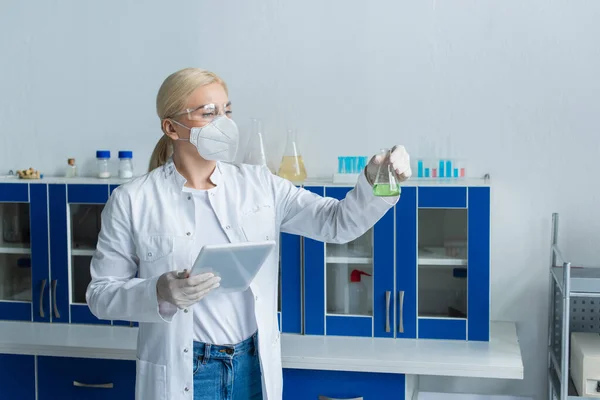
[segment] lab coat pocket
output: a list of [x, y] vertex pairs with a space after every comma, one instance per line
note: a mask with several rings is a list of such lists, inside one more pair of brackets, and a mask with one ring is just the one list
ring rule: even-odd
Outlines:
[[174, 245], [174, 238], [171, 236], [165, 236], [154, 235], [140, 238], [139, 257], [142, 262], [152, 262], [157, 261], [173, 253]]
[[137, 368], [136, 389], [136, 399], [141, 400], [152, 399], [163, 400], [167, 400], [166, 379], [166, 366], [152, 363], [138, 359], [136, 361]]
[[253, 207], [241, 216], [241, 227], [246, 239], [246, 241], [251, 242], [270, 240], [275, 240], [275, 215], [273, 207], [269, 205], [262, 205]]

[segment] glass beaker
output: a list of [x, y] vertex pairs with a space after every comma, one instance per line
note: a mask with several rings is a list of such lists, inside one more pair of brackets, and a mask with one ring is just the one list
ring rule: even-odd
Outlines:
[[304, 182], [307, 176], [302, 156], [298, 150], [297, 143], [297, 134], [296, 130], [288, 129], [287, 134], [287, 141], [285, 150], [278, 173], [279, 176], [288, 180], [294, 183], [300, 183]]
[[382, 149], [379, 156], [382, 160], [378, 167], [377, 173], [373, 187], [373, 192], [375, 196], [385, 197], [386, 196], [398, 196], [400, 193], [400, 187], [393, 167], [389, 159], [391, 152], [389, 149]]
[[264, 165], [268, 166], [266, 158], [266, 154], [264, 149], [263, 132], [262, 121], [253, 117], [250, 124], [252, 125], [248, 143], [248, 151], [245, 158], [244, 162], [247, 164], [258, 165]]

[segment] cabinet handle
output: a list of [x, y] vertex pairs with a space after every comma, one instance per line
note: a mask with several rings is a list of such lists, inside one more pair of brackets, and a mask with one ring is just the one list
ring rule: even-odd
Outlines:
[[53, 280], [51, 284], [52, 298], [54, 314], [55, 319], [56, 318], [60, 318], [60, 314], [58, 310], [57, 301], [57, 279]]
[[43, 279], [41, 283], [40, 292], [39, 308], [39, 312], [40, 318], [45, 318], [45, 316], [43, 304], [44, 304], [43, 299], [44, 292], [47, 281], [47, 279]]
[[362, 397], [351, 398], [343, 399], [331, 398], [331, 397], [319, 395], [318, 400], [364, 400], [364, 398]]
[[390, 332], [390, 305], [391, 293], [390, 291], [386, 291], [386, 332]]
[[399, 291], [399, 327], [398, 332], [400, 333], [404, 333], [403, 318], [403, 314], [404, 296], [405, 292], [403, 291]]
[[88, 388], [89, 388], [111, 389], [115, 387], [113, 383], [99, 384], [87, 384], [76, 381], [73, 381], [73, 386], [77, 387]]

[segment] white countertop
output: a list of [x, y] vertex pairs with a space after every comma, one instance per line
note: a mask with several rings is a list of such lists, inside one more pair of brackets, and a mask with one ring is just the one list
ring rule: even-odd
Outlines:
[[[472, 342], [429, 340], [310, 336], [282, 334], [282, 360], [284, 368], [399, 373], [405, 374], [509, 379], [523, 379], [523, 365], [515, 325], [511, 322], [492, 322], [490, 342]], [[133, 360], [136, 354], [137, 328], [111, 326], [0, 321], [0, 353]]]
[[[121, 179], [116, 176], [106, 179], [102, 179], [95, 177], [80, 177], [68, 178], [57, 176], [45, 176], [40, 179], [20, 179], [16, 176], [0, 175], [0, 183], [45, 184], [102, 184], [119, 185], [127, 182], [131, 179]], [[401, 186], [456, 186], [460, 187], [465, 186], [490, 186], [490, 181], [482, 178], [420, 178], [412, 177], [407, 181], [403, 182]], [[332, 176], [325, 176], [323, 177], [310, 177], [301, 185], [308, 186], [334, 186], [351, 187], [355, 185], [356, 181], [341, 183], [334, 183]]]

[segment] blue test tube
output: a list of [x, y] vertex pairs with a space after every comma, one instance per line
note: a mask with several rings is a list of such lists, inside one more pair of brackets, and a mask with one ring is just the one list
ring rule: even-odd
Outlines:
[[422, 160], [418, 160], [418, 172], [417, 176], [418, 178], [422, 178], [424, 175], [423, 166], [423, 162]]
[[456, 178], [460, 177], [459, 176], [459, 172], [458, 168], [454, 168], [453, 173], [454, 171], [454, 173], [453, 177]]
[[351, 174], [352, 172], [352, 158], [350, 157], [344, 157], [345, 173]]
[[338, 173], [340, 174], [345, 173], [344, 166], [344, 161], [342, 156], [338, 157]]
[[453, 172], [452, 166], [452, 162], [451, 160], [447, 160], [446, 163], [445, 172], [445, 176], [449, 178], [452, 177], [452, 170]]
[[445, 162], [444, 160], [440, 160], [439, 163], [438, 177], [442, 178], [445, 177], [444, 170]]
[[430, 168], [425, 168], [425, 177], [428, 178], [430, 177]]

